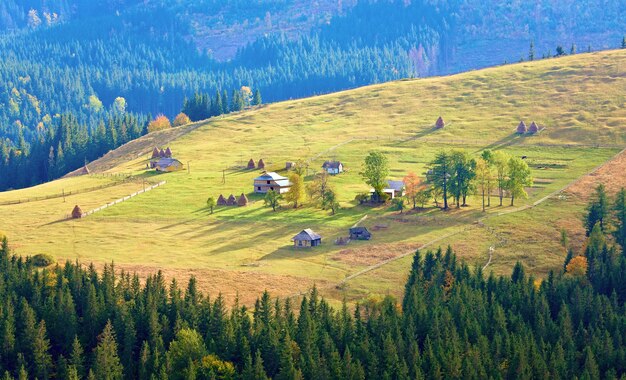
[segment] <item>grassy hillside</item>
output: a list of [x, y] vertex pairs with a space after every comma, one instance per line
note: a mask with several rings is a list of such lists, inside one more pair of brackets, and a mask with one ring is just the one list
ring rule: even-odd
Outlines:
[[[274, 104], [187, 127], [183, 133], [165, 132], [167, 139], [151, 134], [92, 164], [90, 176], [70, 177], [30, 189], [0, 194], [0, 204], [50, 194], [90, 188], [111, 182], [113, 186], [60, 198], [0, 206], [3, 222], [1, 227], [18, 254], [53, 253], [57, 258], [102, 263], [114, 261], [118, 267], [143, 272], [162, 271], [183, 278], [195, 273], [203, 288], [232, 297], [238, 292], [245, 302], [265, 288], [279, 295], [295, 294], [315, 283], [332, 297], [360, 298], [372, 293], [399, 292], [407, 272], [409, 258], [400, 259], [335, 288], [344, 278], [382, 261], [411, 251], [438, 238], [435, 246], [453, 244], [463, 258], [482, 266], [489, 260], [489, 247], [495, 247], [487, 270], [507, 273], [516, 260], [521, 260], [538, 276], [560, 265], [565, 254], [559, 242], [561, 228], [576, 229], [583, 203], [578, 197], [552, 197], [532, 209], [520, 210], [558, 191], [613, 157], [626, 143], [626, 51], [612, 51], [520, 64], [444, 77], [394, 82], [330, 95]], [[439, 150], [455, 148], [477, 154], [485, 148], [500, 149], [512, 154], [527, 156], [537, 184], [529, 190], [529, 199], [520, 201], [515, 207], [492, 207], [485, 215], [480, 211], [478, 199], [471, 199], [471, 207], [444, 213], [432, 207], [420, 213], [399, 214], [386, 207], [373, 208], [355, 205], [354, 196], [369, 189], [358, 174], [364, 157], [370, 150], [381, 150], [391, 158], [391, 179], [401, 179], [409, 170], [423, 175], [426, 165]], [[252, 179], [261, 172], [242, 169], [250, 158], [264, 160], [269, 170], [281, 171], [286, 161], [309, 160], [309, 180], [327, 158], [342, 160], [347, 172], [331, 179], [343, 207], [336, 216], [307, 205], [296, 210], [286, 206], [276, 212], [264, 207], [262, 199], [252, 194]], [[190, 171], [159, 175], [144, 169], [155, 140], [168, 146]], [[165, 180], [168, 184], [78, 221], [61, 221], [77, 203], [85, 212], [143, 188], [145, 180], [150, 183]], [[367, 215], [361, 224], [375, 230], [373, 240], [339, 247], [332, 242]], [[252, 204], [244, 208], [218, 208], [212, 216], [204, 205], [208, 196], [249, 195]], [[290, 238], [304, 228], [311, 228], [323, 235], [323, 247], [307, 251], [291, 249]], [[537, 136], [519, 137], [513, 133], [519, 120], [535, 121], [544, 128]], [[433, 130], [433, 123], [442, 114], [448, 125], [442, 130]], [[134, 175], [132, 180], [120, 181], [123, 175]]]

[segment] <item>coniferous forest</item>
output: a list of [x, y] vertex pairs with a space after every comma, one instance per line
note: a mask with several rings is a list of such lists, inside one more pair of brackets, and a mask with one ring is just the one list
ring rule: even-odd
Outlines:
[[402, 300], [386, 297], [335, 310], [313, 288], [298, 304], [289, 299], [274, 299], [265, 291], [251, 308], [226, 304], [220, 295], [201, 294], [193, 277], [187, 284], [167, 283], [159, 272], [142, 283], [135, 274], [117, 272], [111, 263], [99, 275], [95, 268], [69, 262], [49, 269], [38, 269], [41, 257], [23, 259], [12, 255], [5, 239], [0, 250], [0, 365], [4, 379], [240, 379], [397, 379], [506, 378], [579, 379], [620, 378], [626, 377], [626, 255], [624, 251], [626, 192], [622, 190], [611, 204], [600, 186], [588, 208], [584, 223], [595, 222], [582, 256], [568, 255], [562, 270], [550, 273], [543, 281], [527, 275], [519, 262], [510, 276], [498, 277], [460, 262], [451, 249], [415, 253]]
[[[238, 0], [116, 1], [66, 0], [53, 3], [40, 0], [7, 0], [0, 4], [0, 174], [0, 190], [23, 187], [43, 182], [75, 169], [105, 152], [137, 134], [124, 133], [123, 129], [143, 129], [149, 118], [162, 113], [172, 119], [195, 94], [227, 93], [229, 100], [243, 86], [261, 91], [265, 103], [329, 92], [402, 78], [456, 72], [528, 57], [528, 45], [533, 41], [536, 58], [552, 56], [557, 43], [567, 46], [580, 43], [579, 51], [594, 50], [619, 46], [626, 7], [621, 1], [604, 4], [588, 1], [537, 2], [533, 7], [487, 1], [322, 1], [328, 10], [303, 14], [294, 22], [311, 20], [311, 28], [290, 34], [280, 31], [291, 30], [280, 11], [298, 5], [300, 0], [244, 1]], [[257, 32], [250, 38], [243, 38], [236, 53], [228, 57], [215, 57], [203, 47], [203, 30], [245, 29], [246, 25]], [[64, 144], [59, 151], [58, 140], [61, 119], [72, 119], [81, 129], [78, 145], [88, 140], [85, 152]], [[110, 134], [123, 135], [119, 140], [96, 141], [97, 129], [102, 123]], [[139, 124], [120, 122], [120, 114], [127, 114]], [[506, 36], [523, 44], [507, 41]]]

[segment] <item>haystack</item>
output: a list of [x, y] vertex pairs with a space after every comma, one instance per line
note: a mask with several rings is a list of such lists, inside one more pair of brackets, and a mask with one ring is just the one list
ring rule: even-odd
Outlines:
[[227, 204], [227, 202], [225, 198], [221, 193], [217, 201], [217, 205], [220, 206], [226, 206]]
[[81, 170], [80, 169], [79, 175], [86, 175], [90, 174], [90, 170], [88, 168], [86, 163]]
[[440, 116], [437, 120], [435, 126], [438, 129], [444, 128], [445, 127], [445, 123], [442, 117]]
[[81, 208], [77, 205], [76, 205], [73, 210], [71, 214], [71, 215], [73, 219], [77, 219], [82, 218], [82, 213], [83, 215]]
[[243, 206], [247, 206], [248, 202], [248, 199], [244, 193], [242, 193], [238, 199], [237, 202], [238, 206], [243, 207]]
[[247, 168], [250, 169], [255, 169], [256, 165], [254, 160], [251, 158], [248, 163]]
[[165, 158], [165, 151], [162, 149], [160, 149], [159, 153], [159, 157], [164, 158]]
[[263, 169], [265, 168], [265, 164], [263, 160], [264, 159], [260, 159], [258, 162], [257, 167], [259, 169]]
[[538, 132], [538, 125], [533, 121], [530, 126], [528, 130], [528, 134], [529, 133], [533, 134]]
[[165, 151], [165, 157], [168, 158], [172, 158], [172, 152], [170, 148], [168, 146], [167, 149]]
[[151, 159], [159, 158], [160, 157], [160, 153], [158, 148], [156, 146], [153, 150]]
[[523, 122], [525, 121], [521, 121], [517, 128], [517, 131], [515, 131], [519, 134], [523, 134], [527, 132], [527, 128], [525, 123]]
[[237, 200], [233, 194], [231, 194], [228, 199], [227, 201], [227, 205], [230, 206], [236, 206], [237, 204]]

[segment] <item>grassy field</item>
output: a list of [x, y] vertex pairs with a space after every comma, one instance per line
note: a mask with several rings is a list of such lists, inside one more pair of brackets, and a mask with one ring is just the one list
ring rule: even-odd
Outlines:
[[[171, 131], [149, 135], [122, 148], [89, 166], [97, 174], [67, 178], [33, 188], [0, 194], [0, 203], [111, 184], [106, 188], [53, 199], [0, 206], [2, 229], [18, 254], [50, 253], [59, 258], [101, 264], [114, 261], [117, 266], [144, 274], [161, 269], [168, 275], [184, 279], [194, 273], [204, 289], [232, 298], [237, 293], [247, 303], [265, 288], [280, 296], [301, 292], [315, 283], [331, 298], [359, 299], [374, 293], [400, 293], [411, 255], [351, 280], [340, 289], [334, 287], [348, 276], [381, 261], [407, 253], [432, 240], [448, 235], [436, 245], [453, 245], [461, 257], [480, 266], [487, 262], [489, 246], [497, 247], [489, 269], [506, 274], [518, 259], [539, 276], [560, 265], [565, 252], [559, 244], [560, 228], [579, 228], [570, 222], [580, 214], [584, 203], [555, 197], [530, 210], [499, 215], [512, 207], [493, 207], [483, 215], [477, 198], [470, 199], [471, 207], [444, 213], [433, 208], [401, 215], [385, 206], [376, 208], [355, 205], [354, 196], [369, 189], [358, 174], [366, 153], [377, 149], [389, 155], [392, 179], [400, 179], [410, 170], [422, 175], [428, 162], [442, 149], [463, 149], [477, 156], [484, 148], [501, 149], [513, 155], [527, 156], [537, 182], [526, 200], [520, 200], [515, 207], [529, 205], [561, 189], [614, 156], [626, 143], [626, 51], [615, 51], [518, 64], [447, 77], [400, 81], [319, 97], [273, 104]], [[286, 206], [276, 212], [264, 207], [261, 197], [252, 195], [252, 181], [261, 171], [242, 169], [250, 158], [265, 160], [268, 170], [283, 172], [285, 161], [309, 160], [309, 180], [327, 158], [342, 160], [347, 171], [331, 179], [343, 206], [336, 216], [307, 205], [296, 210]], [[146, 160], [155, 143], [168, 145], [189, 170], [161, 175], [145, 171]], [[84, 212], [142, 189], [144, 182], [168, 181], [166, 185], [81, 220], [63, 221], [77, 203]], [[249, 207], [219, 208], [211, 216], [205, 205], [207, 197], [243, 193], [251, 197]], [[367, 215], [362, 224], [374, 230], [374, 240], [336, 247], [332, 241], [347, 234], [348, 228]], [[324, 244], [315, 250], [294, 250], [289, 239], [305, 227], [321, 233]], [[538, 122], [544, 129], [535, 136], [520, 137], [513, 133], [520, 119]], [[432, 129], [439, 114], [448, 122], [443, 130]], [[136, 176], [130, 181], [120, 181], [120, 174]]]

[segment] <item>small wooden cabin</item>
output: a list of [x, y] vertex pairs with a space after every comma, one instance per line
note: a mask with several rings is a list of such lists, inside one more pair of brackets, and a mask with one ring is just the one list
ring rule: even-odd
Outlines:
[[371, 233], [364, 227], [351, 227], [349, 231], [351, 240], [370, 240], [371, 238]]
[[156, 171], [163, 172], [172, 172], [176, 171], [183, 170], [183, 163], [178, 160], [174, 158], [161, 158], [160, 160], [156, 162], [155, 167]]
[[305, 229], [298, 234], [293, 237], [292, 240], [294, 243], [294, 247], [299, 248], [308, 248], [317, 246], [321, 245], [321, 236], [310, 229]]
[[340, 173], [343, 172], [343, 165], [341, 162], [337, 161], [325, 161], [322, 167], [328, 174], [335, 175]]

